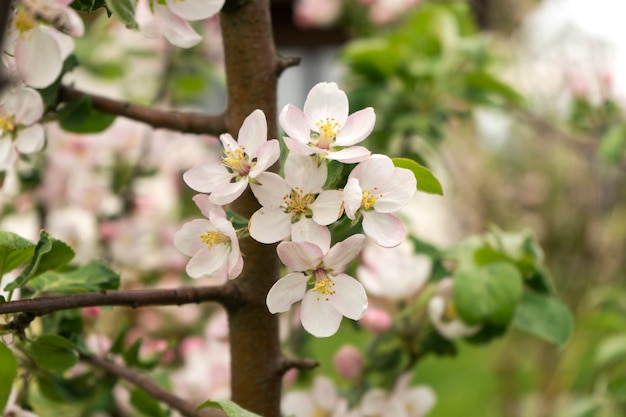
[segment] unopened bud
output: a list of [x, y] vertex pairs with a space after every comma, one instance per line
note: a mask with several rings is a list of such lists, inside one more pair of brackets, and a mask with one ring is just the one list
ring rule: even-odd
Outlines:
[[333, 359], [334, 365], [340, 375], [345, 378], [350, 380], [354, 380], [360, 376], [363, 369], [364, 363], [363, 357], [360, 351], [352, 345], [346, 344], [341, 347], [335, 354]]

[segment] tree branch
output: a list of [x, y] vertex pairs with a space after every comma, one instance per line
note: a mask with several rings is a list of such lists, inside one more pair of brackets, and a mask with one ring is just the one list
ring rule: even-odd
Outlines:
[[124, 117], [149, 124], [155, 128], [164, 128], [184, 133], [207, 134], [218, 135], [227, 131], [224, 115], [211, 115], [194, 112], [182, 112], [171, 110], [162, 110], [112, 99], [87, 93], [66, 85], [62, 85], [59, 92], [59, 101], [70, 101], [85, 97], [89, 97], [94, 108], [102, 112]]
[[312, 359], [304, 358], [299, 359], [297, 358], [291, 358], [283, 357], [279, 363], [279, 371], [281, 375], [285, 373], [291, 369], [307, 370], [311, 370], [319, 366], [318, 362]]
[[241, 296], [237, 287], [229, 282], [222, 286], [188, 287], [173, 289], [131, 290], [123, 291], [105, 291], [59, 296], [52, 296], [8, 302], [0, 304], [0, 314], [19, 313], [31, 313], [39, 316], [62, 310], [85, 307], [98, 306], [126, 306], [134, 308], [146, 306], [157, 306], [178, 305], [198, 303], [209, 301], [214, 301], [227, 306], [235, 304], [240, 300]]
[[[8, 24], [12, 0], [6, 0], [1, 2], [0, 3], [0, 48], [3, 48], [4, 44], [4, 40], [6, 37], [6, 32], [8, 29]], [[0, 93], [6, 85], [10, 83], [3, 65], [0, 65]]]
[[227, 417], [223, 411], [216, 409], [208, 409], [196, 410], [196, 407], [187, 401], [171, 393], [160, 386], [146, 376], [132, 369], [109, 360], [81, 353], [80, 360], [92, 366], [103, 370], [110, 374], [117, 376], [142, 389], [152, 397], [161, 402], [178, 411], [183, 415], [187, 417]]

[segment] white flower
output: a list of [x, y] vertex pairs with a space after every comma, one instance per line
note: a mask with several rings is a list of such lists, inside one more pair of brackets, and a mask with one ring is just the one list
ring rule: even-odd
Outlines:
[[281, 112], [279, 117], [280, 123], [288, 136], [284, 138], [285, 143], [291, 152], [301, 155], [317, 154], [321, 157], [346, 163], [354, 163], [364, 161], [370, 154], [369, 150], [361, 146], [351, 146], [364, 140], [372, 131], [375, 123], [375, 114], [371, 107], [359, 111], [349, 116], [349, 105], [347, 95], [334, 83], [319, 83], [310, 90], [304, 105], [303, 111], [290, 104], [286, 105]]
[[454, 282], [451, 278], [447, 278], [440, 281], [436, 289], [435, 293], [429, 301], [428, 308], [429, 319], [437, 331], [444, 337], [448, 339], [453, 339], [471, 336], [479, 331], [483, 327], [479, 325], [471, 326], [465, 323], [458, 315], [452, 298], [452, 294]]
[[224, 148], [219, 162], [209, 162], [201, 164], [187, 171], [183, 176], [186, 183], [194, 190], [205, 193], [210, 193], [209, 201], [219, 205], [229, 204], [241, 195], [247, 187], [251, 179], [255, 179], [277, 161], [280, 155], [279, 143], [276, 139], [267, 141], [267, 126], [264, 113], [260, 110], [254, 110], [244, 121], [239, 131], [237, 143], [229, 133], [219, 136]]
[[293, 241], [307, 241], [317, 243], [326, 239], [330, 240], [329, 231], [325, 226], [335, 222], [340, 216], [342, 212], [342, 195], [340, 190], [321, 190], [327, 178], [327, 167], [323, 164], [318, 164], [314, 158], [301, 156], [290, 153], [286, 160], [284, 168], [285, 178], [273, 173], [262, 173], [256, 179], [257, 184], [251, 184], [251, 188], [258, 201], [263, 207], [255, 212], [250, 219], [249, 226], [251, 236], [256, 240], [263, 243], [273, 243], [287, 238], [291, 235]]
[[312, 388], [310, 393], [303, 391], [291, 391], [285, 394], [281, 402], [281, 410], [284, 415], [299, 417], [317, 417], [322, 416], [335, 417], [341, 415], [347, 407], [347, 403], [345, 399], [339, 397], [336, 386], [329, 378], [319, 376], [314, 379]]
[[362, 417], [392, 416], [397, 417], [423, 417], [434, 407], [436, 400], [435, 394], [431, 388], [426, 386], [417, 386], [410, 389], [409, 384], [411, 377], [411, 373], [406, 373], [399, 377], [392, 393], [388, 393], [381, 389], [377, 388], [369, 390], [364, 396], [361, 401], [360, 409]]
[[342, 272], [348, 264], [361, 250], [365, 242], [365, 235], [354, 235], [330, 248], [330, 238], [321, 246], [308, 242], [283, 242], [278, 245], [277, 251], [282, 262], [294, 271], [278, 280], [270, 290], [266, 300], [269, 311], [274, 313], [287, 311], [293, 303], [302, 300], [301, 311], [301, 321], [305, 330], [317, 337], [327, 337], [333, 335], [338, 329], [343, 316], [357, 321], [361, 318], [367, 307], [367, 296], [361, 284], [354, 278]]
[[38, 122], [43, 114], [43, 102], [40, 95], [32, 88], [22, 87], [8, 95], [0, 105], [0, 171], [4, 171], [12, 165], [16, 158], [17, 153], [28, 154], [40, 151], [44, 145], [44, 129]]
[[410, 170], [396, 167], [388, 156], [376, 154], [355, 167], [348, 177], [348, 181], [343, 191], [345, 213], [351, 219], [355, 219], [359, 213], [363, 218], [363, 229], [365, 234], [381, 246], [392, 247], [399, 245], [404, 239], [407, 232], [403, 223], [392, 213], [407, 205], [416, 192], [416, 180], [414, 175]]
[[208, 277], [215, 277], [223, 280], [236, 278], [241, 272], [243, 268], [243, 259], [240, 251], [238, 239], [235, 231], [222, 208], [211, 203], [206, 195], [196, 195], [193, 199], [207, 219], [196, 219], [185, 224], [174, 236], [174, 246], [184, 254], [192, 257], [186, 268], [187, 273], [193, 278]]

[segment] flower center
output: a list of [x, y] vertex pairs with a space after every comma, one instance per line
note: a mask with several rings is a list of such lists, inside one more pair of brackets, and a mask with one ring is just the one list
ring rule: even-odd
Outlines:
[[304, 194], [302, 190], [298, 187], [292, 189], [291, 194], [287, 194], [283, 197], [284, 205], [283, 210], [287, 213], [292, 214], [294, 222], [299, 221], [302, 215], [312, 215], [312, 211], [307, 207], [314, 202], [315, 198], [313, 193]]
[[333, 289], [335, 284], [329, 279], [324, 268], [320, 268], [315, 270], [313, 274], [315, 278], [315, 282], [313, 287], [313, 291], [317, 292], [320, 296], [316, 297], [318, 301], [322, 295], [327, 302], [330, 296], [336, 293]]
[[377, 190], [376, 189], [375, 187], [372, 191], [368, 190], [364, 190], [362, 194], [362, 196], [361, 207], [366, 210], [370, 209], [375, 205], [377, 201], [382, 195], [383, 194], [375, 194], [373, 193]]
[[15, 121], [13, 117], [5, 114], [0, 116], [0, 130], [7, 132], [11, 134], [14, 133], [17, 128]]
[[450, 321], [454, 320], [458, 318], [458, 315], [456, 307], [454, 303], [452, 302], [448, 302], [443, 313], [443, 317], [442, 317], [444, 321]]
[[14, 19], [14, 24], [18, 31], [23, 34], [31, 30], [36, 26], [36, 22], [32, 14], [24, 10], [20, 10], [17, 14]]
[[312, 137], [317, 148], [328, 150], [334, 142], [336, 136], [338, 132], [341, 128], [341, 124], [337, 123], [334, 118], [325, 118], [327, 119], [320, 120], [315, 124], [319, 131], [319, 132], [315, 138], [312, 133]]
[[222, 150], [221, 155], [222, 163], [229, 169], [240, 177], [244, 177], [248, 175], [252, 166], [245, 154], [245, 150], [242, 146], [232, 151]]
[[230, 243], [230, 238], [224, 234], [220, 232], [216, 231], [210, 231], [206, 230], [205, 233], [201, 234], [200, 237], [201, 241], [206, 244], [208, 249], [211, 249], [215, 244]]

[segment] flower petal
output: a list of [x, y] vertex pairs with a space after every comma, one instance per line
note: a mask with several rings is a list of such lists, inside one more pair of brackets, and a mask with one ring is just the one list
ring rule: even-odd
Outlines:
[[379, 212], [386, 213], [394, 212], [407, 205], [416, 193], [417, 189], [417, 184], [415, 176], [410, 170], [401, 168], [395, 168], [393, 176], [387, 186], [381, 191], [382, 197], [377, 200], [374, 209]]
[[184, 48], [189, 48], [196, 45], [201, 42], [202, 38], [199, 34], [195, 32], [188, 22], [172, 12], [170, 10], [167, 6], [163, 6], [158, 4], [154, 4], [154, 15], [158, 23], [159, 30], [162, 32], [164, 37], [172, 44]]
[[259, 242], [268, 244], [277, 242], [284, 239], [288, 238], [291, 232], [291, 215], [283, 212], [280, 208], [269, 208], [263, 207], [255, 212], [251, 217], [249, 223], [249, 232], [252, 238]]
[[354, 320], [359, 320], [363, 315], [367, 308], [368, 304], [367, 296], [363, 287], [359, 281], [348, 275], [344, 274], [338, 274], [332, 278], [334, 285], [335, 294], [331, 298], [331, 302], [338, 312], [347, 317]]
[[306, 156], [318, 153], [326, 153], [326, 151], [317, 148], [311, 147], [307, 145], [296, 139], [289, 137], [283, 137], [283, 141], [290, 152], [297, 155]]
[[328, 268], [330, 268], [336, 271], [343, 271], [349, 262], [357, 256], [358, 256], [364, 246], [367, 238], [361, 234], [357, 234], [349, 237], [343, 241], [336, 244], [330, 249], [324, 258], [324, 265]]
[[29, 31], [27, 36], [18, 40], [15, 46], [15, 63], [20, 74], [23, 78], [26, 84], [35, 88], [43, 88], [48, 86], [54, 82], [60, 73], [62, 69], [63, 60], [61, 47], [57, 42], [54, 37], [44, 31], [38, 25]]
[[7, 138], [0, 138], [0, 171], [4, 171], [8, 169], [13, 163], [16, 157], [16, 153], [13, 146], [11, 139]]
[[303, 274], [298, 272], [293, 272], [279, 279], [272, 287], [269, 291], [266, 298], [266, 303], [271, 314], [273, 314], [288, 311], [292, 304], [302, 299], [306, 291], [306, 285], [309, 278]]
[[389, 213], [379, 213], [372, 211], [362, 211], [363, 221], [362, 225], [364, 231], [367, 236], [375, 241], [379, 245], [385, 247], [394, 247], [400, 244], [406, 237], [406, 230], [404, 225], [401, 220], [394, 215]]
[[20, 130], [15, 141], [15, 146], [18, 151], [23, 154], [28, 154], [40, 151], [44, 146], [45, 141], [44, 136], [44, 130], [41, 124], [35, 124]]
[[385, 188], [390, 183], [393, 177], [395, 168], [390, 158], [385, 155], [375, 154], [370, 156], [370, 158], [357, 165], [350, 174], [348, 178], [357, 178], [363, 190], [367, 190], [371, 191], [375, 188], [384, 186]]
[[363, 191], [361, 187], [357, 178], [349, 178], [343, 190], [343, 197], [344, 207], [346, 214], [350, 219], [354, 219], [357, 211], [361, 208], [362, 201], [363, 197]]
[[309, 207], [313, 212], [313, 220], [320, 225], [328, 225], [338, 220], [342, 213], [343, 209], [343, 193], [338, 190], [326, 190], [321, 192]]
[[342, 149], [338, 151], [332, 151], [327, 154], [324, 158], [331, 160], [336, 160], [346, 164], [363, 162], [370, 156], [371, 152], [367, 148], [360, 146], [353, 146], [348, 148]]
[[187, 274], [193, 278], [209, 277], [224, 278], [225, 272], [225, 268], [227, 265], [230, 248], [224, 244], [217, 244], [208, 249], [206, 247], [195, 254], [188, 263], [186, 269]]
[[216, 231], [215, 227], [211, 223], [211, 222], [205, 219], [196, 219], [184, 224], [174, 235], [174, 246], [181, 252], [188, 256], [192, 256], [202, 249], [206, 249], [206, 244], [203, 243], [200, 236], [207, 231]]
[[288, 136], [301, 143], [302, 144], [306, 144], [310, 142], [311, 124], [303, 112], [295, 106], [288, 104], [282, 110], [279, 116], [280, 125]]
[[22, 125], [29, 126], [41, 119], [44, 111], [44, 105], [40, 94], [32, 88], [24, 87], [9, 96], [7, 104], [7, 108], [12, 108], [12, 112], [15, 116], [15, 120]]
[[316, 245], [325, 253], [329, 250], [331, 241], [330, 232], [327, 227], [319, 225], [311, 219], [305, 218], [301, 218], [301, 220], [291, 225], [291, 237], [292, 241], [303, 242], [309, 242]]
[[303, 297], [301, 305], [301, 321], [305, 330], [317, 337], [328, 337], [336, 333], [343, 317], [341, 313], [337, 311], [330, 301], [316, 292], [309, 290]]
[[267, 142], [267, 124], [265, 115], [262, 110], [257, 109], [252, 112], [244, 121], [238, 133], [238, 144], [245, 148], [245, 153], [252, 158], [256, 157], [258, 150], [263, 144]]
[[203, 215], [208, 219], [212, 210], [218, 207], [217, 205], [213, 203], [209, 200], [209, 196], [205, 194], [196, 194], [192, 199]]
[[250, 171], [248, 175], [251, 178], [255, 178], [261, 173], [265, 171], [275, 163], [279, 159], [280, 155], [280, 146], [278, 140], [272, 139], [262, 144], [259, 148], [256, 155], [257, 159], [256, 164]]
[[209, 198], [212, 202], [218, 205], [224, 205], [232, 203], [235, 200], [245, 191], [248, 185], [248, 177], [243, 177], [239, 181], [233, 182], [223, 183], [216, 187], [211, 193]]
[[303, 112], [310, 121], [314, 123], [329, 118], [333, 118], [338, 124], [344, 126], [348, 117], [349, 105], [347, 95], [343, 91], [339, 89], [336, 83], [321, 82], [315, 85], [309, 92], [305, 101]]
[[373, 108], [369, 107], [356, 112], [349, 116], [345, 124], [337, 134], [335, 142], [335, 146], [350, 146], [360, 142], [366, 138], [372, 131], [374, 127], [376, 118]]
[[189, 21], [193, 21], [207, 19], [218, 13], [224, 5], [225, 0], [167, 0], [167, 5], [171, 11], [185, 20]]
[[325, 164], [319, 164], [316, 158], [306, 156], [302, 156], [290, 153], [286, 159], [284, 169], [285, 175], [285, 179], [292, 189], [296, 188], [300, 188], [304, 194], [313, 193], [319, 193], [327, 179], [327, 168]]
[[282, 242], [278, 245], [277, 250], [278, 255], [282, 262], [293, 271], [304, 271], [316, 268], [321, 261], [324, 255], [323, 250], [313, 243], [309, 242], [297, 242], [289, 241], [287, 242]]
[[257, 200], [263, 207], [272, 208], [277, 208], [283, 205], [285, 198], [291, 194], [291, 188], [284, 179], [277, 174], [269, 172], [265, 172], [260, 174], [255, 178], [255, 182], [251, 183], [251, 189]]
[[207, 162], [195, 166], [184, 173], [183, 178], [184, 182], [191, 188], [196, 191], [206, 193], [210, 193], [222, 184], [229, 183], [234, 176], [234, 174], [229, 172], [224, 166], [216, 162]]

